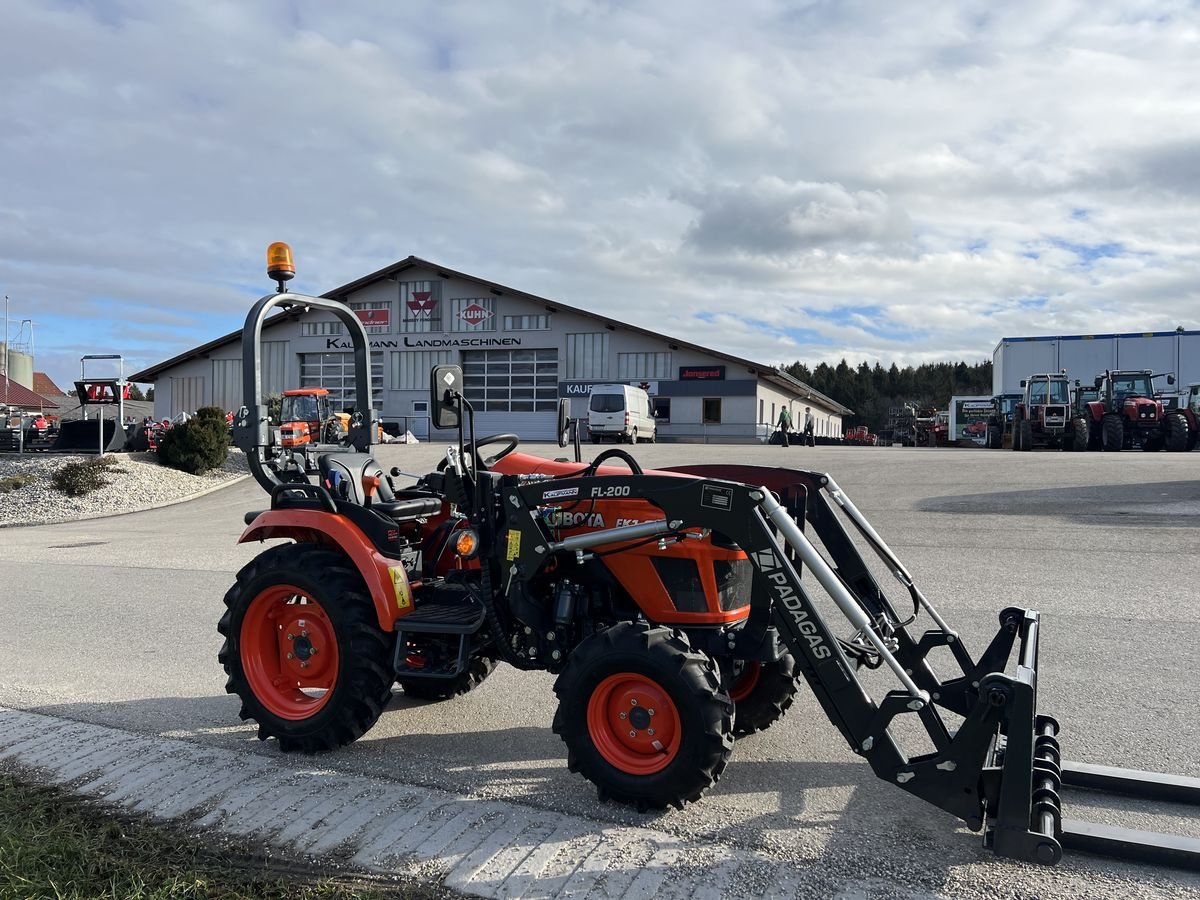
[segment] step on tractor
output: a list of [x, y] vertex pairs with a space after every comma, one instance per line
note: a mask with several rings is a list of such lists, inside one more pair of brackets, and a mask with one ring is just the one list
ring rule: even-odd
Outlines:
[[[273, 245], [267, 260], [281, 290], [258, 301], [246, 320], [245, 401], [234, 429], [255, 477], [270, 495], [270, 508], [248, 513], [242, 541], [280, 540], [243, 568], [225, 597], [219, 659], [245, 718], [286, 751], [321, 752], [352, 743], [377, 722], [397, 685], [412, 698], [441, 701], [472, 690], [500, 664], [552, 673], [558, 704], [551, 726], [564, 743], [568, 768], [595, 783], [602, 798], [647, 810], [697, 802], [725, 771], [738, 738], [778, 723], [804, 682], [843, 738], [877, 776], [961, 819], [1001, 856], [1053, 865], [1069, 848], [1200, 866], [1200, 842], [1064, 819], [1062, 789], [1081, 785], [1200, 803], [1200, 780], [1067, 763], [1061, 758], [1058, 722], [1037, 705], [1041, 615], [1030, 609], [1007, 607], [983, 653], [974, 656], [842, 488], [824, 473], [753, 465], [682, 465], [647, 471], [624, 449], [612, 447], [583, 463], [576, 431], [573, 459], [547, 459], [522, 452], [513, 433], [475, 437], [473, 409], [458, 365], [439, 365], [431, 371], [430, 419], [456, 433], [437, 469], [417, 477], [383, 469], [371, 454], [371, 434], [361, 450], [322, 453], [315, 480], [301, 479], [273, 453], [262, 394], [257, 336], [269, 310], [299, 305], [331, 312], [344, 323], [355, 347], [357, 396], [365, 423], [372, 415], [366, 332], [349, 308], [338, 301], [286, 292], [279, 273], [292, 274], [290, 254]], [[877, 574], [899, 581], [903, 606], [887, 598]], [[567, 445], [570, 419], [559, 406], [559, 445]], [[907, 753], [913, 728], [925, 735], [921, 753]]]
[[1107, 371], [1096, 377], [1094, 382], [1098, 395], [1097, 399], [1088, 403], [1090, 428], [1101, 432], [1101, 450], [1114, 451], [1137, 448], [1152, 452], [1165, 449], [1174, 452], [1186, 450], [1188, 438], [1186, 422], [1176, 415], [1166, 416], [1162, 401], [1156, 398], [1153, 381], [1164, 376], [1168, 385], [1175, 384], [1174, 374], [1152, 374], [1151, 370]]
[[1036, 374], [1020, 382], [1023, 392], [1014, 408], [1012, 449], [1016, 451], [1028, 451], [1038, 448], [1057, 448], [1082, 451], [1088, 449], [1089, 433], [1088, 421], [1085, 417], [1073, 415], [1070, 399], [1071, 383], [1065, 372], [1060, 373]]

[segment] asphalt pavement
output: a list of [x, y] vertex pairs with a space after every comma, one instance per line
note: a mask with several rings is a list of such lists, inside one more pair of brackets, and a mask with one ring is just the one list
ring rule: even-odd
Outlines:
[[[64, 734], [84, 747], [102, 739], [193, 766], [199, 783], [241, 766], [250, 780], [279, 785], [241, 806], [267, 803], [278, 815], [252, 817], [245, 829], [269, 839], [304, 831], [319, 801], [350, 791], [376, 799], [373, 816], [342, 817], [374, 828], [378, 851], [395, 810], [387, 796], [416, 798], [405, 816], [425, 808], [505, 822], [450, 862], [425, 843], [405, 854], [368, 852], [358, 831], [333, 843], [368, 865], [424, 867], [463, 890], [494, 896], [631, 896], [650, 891], [723, 896], [1200, 897], [1200, 876], [1077, 855], [1047, 869], [996, 859], [953, 818], [882, 782], [851, 752], [805, 689], [784, 721], [739, 743], [719, 784], [685, 810], [647, 815], [598, 800], [591, 784], [567, 771], [563, 744], [548, 728], [555, 708], [551, 676], [502, 668], [472, 694], [441, 704], [416, 703], [398, 695], [375, 728], [356, 744], [319, 758], [285, 757], [238, 718], [239, 701], [224, 692], [216, 625], [232, 575], [262, 547], [236, 544], [245, 511], [266, 506], [266, 494], [249, 481], [170, 508], [85, 522], [0, 530], [1, 649], [0, 754], [28, 764], [55, 746], [54, 777], [75, 771]], [[643, 466], [731, 461], [828, 471], [857, 503], [976, 655], [995, 630], [999, 610], [1016, 604], [1043, 611], [1038, 705], [1063, 722], [1063, 755], [1082, 761], [1200, 776], [1198, 586], [1200, 577], [1200, 454], [1088, 453], [659, 444], [632, 449]], [[1070, 792], [1067, 816], [1200, 837], [1200, 818], [1194, 810]], [[381, 447], [380, 461], [417, 474], [431, 469], [443, 451], [437, 443]], [[129, 803], [138, 799], [136, 772], [112, 774]], [[210, 807], [183, 820], [220, 826]], [[146, 808], [174, 808], [167, 789]], [[531, 445], [529, 452], [561, 457], [557, 446]], [[309, 801], [278, 792], [307, 784]], [[336, 775], [318, 791], [310, 772]], [[20, 735], [59, 734], [24, 746]], [[541, 828], [557, 850], [539, 852]], [[461, 864], [488, 857], [463, 876]], [[329, 849], [309, 833], [308, 846]]]

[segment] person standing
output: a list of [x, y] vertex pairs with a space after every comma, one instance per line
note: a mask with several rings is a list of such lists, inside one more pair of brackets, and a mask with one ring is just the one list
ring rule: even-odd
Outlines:
[[785, 447], [789, 447], [789, 433], [792, 424], [792, 420], [790, 410], [787, 406], [783, 406], [780, 411], [778, 422], [778, 426], [781, 433], [781, 446]]
[[805, 406], [805, 410], [803, 426], [804, 436], [804, 443], [809, 447], [815, 446], [814, 429], [814, 419], [810, 407]]

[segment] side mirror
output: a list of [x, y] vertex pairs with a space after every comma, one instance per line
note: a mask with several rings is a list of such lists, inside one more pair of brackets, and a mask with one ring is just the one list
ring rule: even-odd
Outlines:
[[1167, 385], [1174, 385], [1176, 380], [1174, 374], [1167, 374]]
[[1105, 377], [1097, 375], [1094, 381], [1094, 386], [1097, 390], [1101, 388]]
[[560, 448], [565, 448], [568, 444], [568, 435], [570, 427], [570, 416], [569, 412], [570, 404], [570, 399], [564, 398], [559, 401], [557, 426], [558, 444]]
[[461, 368], [455, 365], [439, 365], [432, 368], [430, 380], [430, 397], [431, 423], [438, 429], [456, 428], [460, 422], [459, 405], [463, 387], [463, 376]]
[[1027, 385], [1027, 380], [1023, 379], [1020, 382], [1020, 386], [1023, 390]]

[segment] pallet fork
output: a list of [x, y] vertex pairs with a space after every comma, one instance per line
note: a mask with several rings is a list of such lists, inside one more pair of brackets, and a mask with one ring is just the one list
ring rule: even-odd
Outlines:
[[[1051, 866], [1060, 860], [1064, 849], [1200, 870], [1200, 840], [1064, 820], [1060, 790], [1069, 786], [1200, 805], [1200, 780], [1061, 761], [1058, 721], [1037, 711], [1040, 613], [1013, 607], [1000, 612], [998, 630], [977, 661], [917, 586], [908, 571], [832, 477], [814, 472], [736, 465], [679, 467], [665, 471], [691, 475], [641, 474], [557, 478], [523, 475], [493, 476], [482, 486], [502, 512], [493, 553], [503, 557], [498, 589], [513, 607], [530, 601], [526, 586], [552, 557], [573, 554], [581, 561], [591, 549], [635, 541], [684, 541], [698, 529], [710, 529], [737, 543], [753, 565], [751, 611], [746, 627], [727, 639], [755, 643], [777, 635], [789, 647], [820, 705], [854, 751], [866, 759], [877, 776], [962, 819], [997, 855]], [[551, 540], [540, 524], [538, 508], [553, 506], [567, 495], [585, 501], [617, 497], [644, 500], [662, 510], [662, 519]], [[845, 525], [845, 520], [909, 593], [914, 614], [905, 620], [881, 590]], [[903, 716], [916, 716], [935, 750], [908, 757], [891, 727]], [[809, 593], [814, 581], [855, 629], [849, 639], [837, 636]], [[875, 701], [857, 674], [863, 668], [887, 667], [900, 686]], [[930, 651], [948, 647], [959, 672], [943, 680], [930, 665]], [[935, 626], [916, 637], [908, 628], [922, 610]], [[961, 719], [956, 729], [947, 725], [946, 713]], [[1005, 674], [1015, 648], [1015, 672]], [[806, 524], [824, 553], [805, 534]]]

